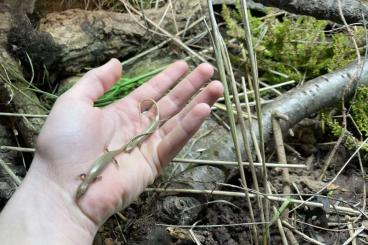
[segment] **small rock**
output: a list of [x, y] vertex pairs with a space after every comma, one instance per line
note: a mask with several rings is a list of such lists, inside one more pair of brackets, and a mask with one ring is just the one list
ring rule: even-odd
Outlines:
[[192, 197], [182, 197], [170, 196], [164, 198], [162, 202], [158, 206], [158, 211], [160, 218], [166, 222], [173, 224], [192, 224], [195, 220], [201, 210], [200, 202], [196, 199]]

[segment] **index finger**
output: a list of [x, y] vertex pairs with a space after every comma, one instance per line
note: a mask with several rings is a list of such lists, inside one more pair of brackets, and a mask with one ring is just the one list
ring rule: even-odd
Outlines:
[[169, 89], [187, 72], [188, 66], [186, 62], [182, 61], [177, 61], [164, 70], [164, 71], [157, 75], [147, 82], [139, 87], [127, 96], [127, 99], [132, 99], [139, 103], [144, 100], [148, 99], [152, 99], [156, 101], [163, 97], [167, 91]]

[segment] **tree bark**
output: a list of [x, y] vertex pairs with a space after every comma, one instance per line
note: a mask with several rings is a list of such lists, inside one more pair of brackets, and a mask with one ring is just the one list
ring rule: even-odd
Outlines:
[[[11, 27], [11, 16], [6, 7], [0, 5], [0, 85], [0, 103], [7, 106], [4, 108], [9, 111], [15, 111], [19, 113], [40, 114], [46, 114], [46, 111], [43, 109], [39, 100], [35, 93], [29, 89], [28, 85], [24, 83], [25, 80], [23, 76], [22, 71], [19, 65], [7, 52], [4, 47], [7, 42], [7, 35]], [[28, 147], [34, 147], [38, 133], [44, 122], [44, 119], [38, 118], [31, 118], [21, 117], [15, 121], [22, 135], [25, 142]]]
[[[285, 10], [291, 13], [302, 15], [312, 16], [318, 19], [330, 20], [337, 23], [343, 24], [341, 17], [337, 0], [251, 0], [248, 7], [252, 9], [262, 9], [262, 6], [257, 4], [262, 4], [266, 6], [274, 7]], [[345, 18], [348, 24], [357, 23], [363, 23], [368, 20], [368, 6], [366, 0], [341, 0], [341, 8]], [[214, 0], [214, 4], [234, 4], [236, 0]]]
[[[45, 18], [41, 19], [38, 30], [24, 30], [25, 28], [29, 29], [31, 25], [26, 23], [22, 18], [15, 19], [16, 26], [11, 34], [12, 38], [9, 38], [8, 47], [16, 47], [20, 50], [19, 55], [24, 57], [20, 59], [25, 63], [28, 59], [23, 55], [27, 52], [31, 58], [35, 68], [40, 67], [41, 71], [46, 65], [47, 71], [55, 71], [63, 76], [72, 75], [80, 72], [89, 67], [95, 67], [113, 57], [118, 57], [122, 58], [136, 53], [140, 51], [144, 45], [161, 42], [162, 40], [158, 30], [151, 26], [147, 26], [157, 33], [153, 33], [146, 28], [146, 22], [137, 16], [126, 13], [120, 13], [108, 11], [90, 11], [79, 9], [74, 9], [61, 12], [49, 13]], [[195, 16], [200, 14], [197, 0], [193, 0], [187, 1], [179, 0], [174, 2], [174, 14], [165, 6], [161, 8], [144, 10], [145, 17], [152, 20], [171, 33], [175, 35], [176, 31], [173, 19], [175, 18], [176, 25], [180, 31], [187, 23], [188, 15], [195, 20]], [[164, 15], [166, 17], [161, 20]]]
[[[322, 19], [329, 20], [333, 21], [337, 23], [343, 23], [341, 17], [337, 0], [273, 0], [253, 0], [265, 5], [279, 8], [295, 14], [306, 15], [312, 16], [318, 19]], [[357, 23], [363, 23], [368, 20], [368, 5], [359, 0], [341, 0], [341, 8], [345, 18], [348, 24]]]
[[287, 121], [283, 120], [279, 122], [284, 133], [290, 128], [306, 117], [336, 103], [344, 97], [347, 99], [353, 96], [358, 86], [368, 86], [368, 59], [364, 59], [361, 64], [355, 63], [337, 71], [318, 77], [307, 82], [302, 86], [292, 89], [280, 96], [271, 103], [262, 108], [262, 120], [265, 139], [269, 139], [272, 132], [272, 113], [277, 112], [287, 115], [290, 119]]

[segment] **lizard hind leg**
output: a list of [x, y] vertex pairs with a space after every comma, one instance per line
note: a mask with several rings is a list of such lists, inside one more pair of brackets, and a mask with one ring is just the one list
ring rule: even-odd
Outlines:
[[119, 165], [118, 161], [114, 158], [112, 158], [113, 163], [117, 166], [119, 166]]
[[[118, 168], [119, 164], [118, 161], [113, 157], [112, 156], [112, 160], [116, 167], [117, 166]], [[105, 148], [105, 153], [110, 151], [109, 150], [108, 148]]]
[[94, 182], [102, 180], [102, 176], [98, 176], [92, 181]]

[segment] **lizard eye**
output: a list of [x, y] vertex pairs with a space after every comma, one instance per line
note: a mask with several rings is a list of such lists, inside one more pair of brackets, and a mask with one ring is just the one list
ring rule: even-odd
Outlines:
[[86, 175], [87, 174], [83, 173], [79, 175], [80, 179], [83, 180], [85, 179]]

